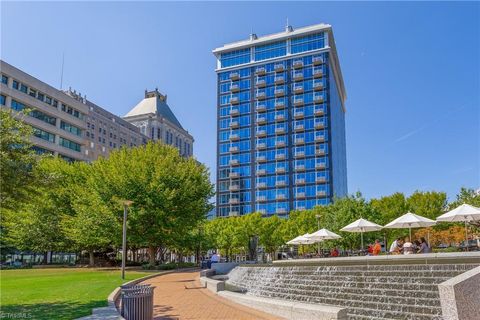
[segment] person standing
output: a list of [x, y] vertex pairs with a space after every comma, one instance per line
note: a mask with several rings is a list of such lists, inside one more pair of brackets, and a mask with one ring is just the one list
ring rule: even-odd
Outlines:
[[212, 256], [211, 258], [211, 262], [212, 264], [214, 263], [218, 263], [220, 260], [220, 255], [215, 252]]

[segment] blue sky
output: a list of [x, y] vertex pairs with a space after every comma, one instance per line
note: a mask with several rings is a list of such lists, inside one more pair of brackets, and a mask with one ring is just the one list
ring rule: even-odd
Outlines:
[[223, 44], [247, 38], [251, 30], [260, 35], [283, 31], [287, 16], [293, 28], [324, 22], [333, 26], [338, 51], [347, 91], [346, 116], [348, 176], [349, 193], [360, 191], [368, 198], [377, 197], [399, 191], [409, 194], [416, 189], [446, 191], [452, 199], [462, 186], [480, 188], [480, 79], [480, 4], [476, 2], [362, 2], [234, 2], [178, 3], [158, 2], [128, 3], [97, 2], [79, 3], [71, 2], [25, 3], [1, 2], [1, 59], [56, 87], [60, 85], [62, 53], [65, 52], [64, 88], [72, 87], [94, 102], [116, 114], [123, 115], [143, 98], [144, 90], [156, 88], [168, 95], [168, 102], [185, 128], [195, 137], [194, 151], [197, 158], [211, 168], [213, 180], [215, 174], [216, 144], [216, 89], [215, 60], [211, 50]]

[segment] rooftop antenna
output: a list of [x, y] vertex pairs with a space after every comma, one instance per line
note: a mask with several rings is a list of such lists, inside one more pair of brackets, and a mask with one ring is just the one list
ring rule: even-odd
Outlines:
[[289, 19], [287, 16], [286, 20], [286, 24], [285, 31], [287, 32], [291, 32], [293, 31], [293, 27], [289, 25]]
[[63, 87], [63, 82], [64, 66], [64, 51], [62, 54], [62, 59], [61, 74], [60, 89], [60, 91]]
[[251, 41], [256, 40], [258, 37], [257, 36], [253, 31], [253, 27], [251, 27], [250, 40]]

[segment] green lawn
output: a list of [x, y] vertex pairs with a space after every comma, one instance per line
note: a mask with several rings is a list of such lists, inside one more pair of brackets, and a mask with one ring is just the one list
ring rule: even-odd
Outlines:
[[[106, 306], [107, 302], [106, 298], [114, 289], [124, 282], [121, 278], [119, 270], [59, 268], [60, 269], [38, 269], [4, 270], [0, 271], [0, 305], [1, 309], [0, 318], [57, 319], [73, 319], [91, 314], [91, 308]], [[148, 272], [136, 271], [127, 271], [125, 282], [134, 279], [148, 275]]]

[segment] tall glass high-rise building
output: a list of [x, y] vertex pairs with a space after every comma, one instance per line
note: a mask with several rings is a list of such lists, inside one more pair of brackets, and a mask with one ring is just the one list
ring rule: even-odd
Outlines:
[[260, 212], [265, 216], [275, 215], [286, 216], [293, 210], [309, 209], [315, 206], [328, 204], [335, 198], [347, 195], [345, 124], [345, 91], [331, 26], [326, 23], [293, 30], [289, 25], [284, 32], [261, 37], [251, 34], [250, 39], [225, 45], [212, 51], [217, 59], [218, 92], [217, 194], [217, 216], [221, 217], [247, 214], [253, 212]]

